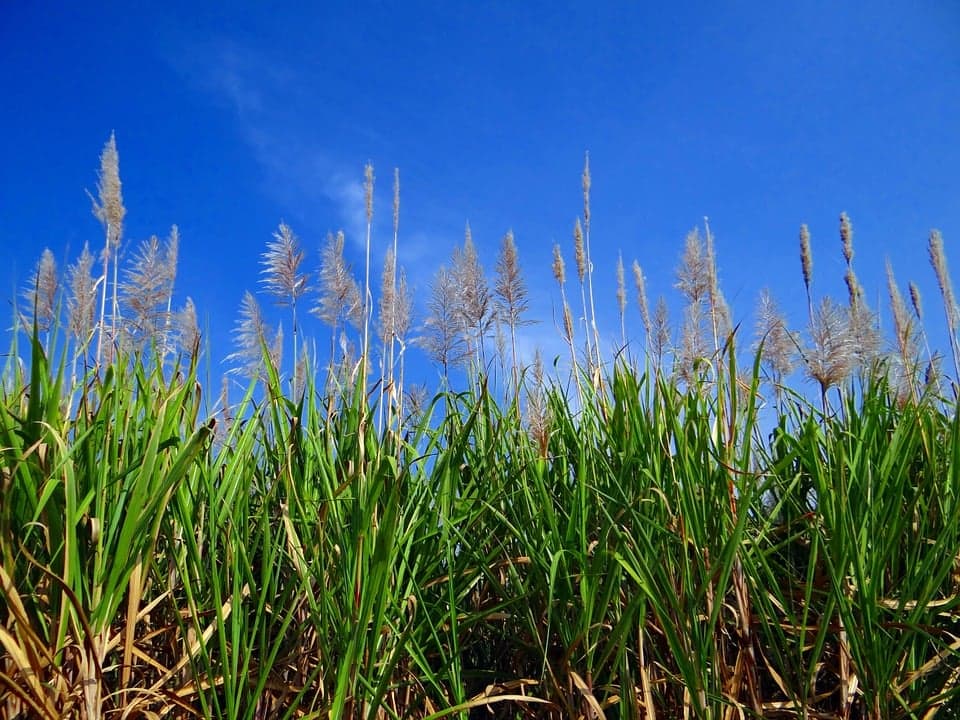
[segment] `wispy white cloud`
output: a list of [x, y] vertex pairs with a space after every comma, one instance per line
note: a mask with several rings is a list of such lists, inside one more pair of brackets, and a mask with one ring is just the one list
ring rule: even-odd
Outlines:
[[294, 68], [256, 48], [225, 37], [214, 37], [190, 42], [166, 57], [171, 66], [199, 89], [209, 93], [215, 100], [228, 106], [246, 122], [254, 123], [277, 113], [282, 109], [281, 99], [297, 92], [298, 75]]
[[309, 225], [309, 230], [343, 229], [351, 246], [361, 249], [365, 243], [365, 205], [361, 166], [347, 168], [337, 162], [317, 138], [315, 132], [307, 130], [299, 114], [304, 106], [304, 88], [310, 86], [309, 78], [296, 68], [268, 53], [226, 37], [193, 44], [189, 50], [171, 59], [171, 64], [183, 75], [233, 113], [239, 135], [248, 146], [262, 169], [264, 191], [299, 220]]
[[[232, 113], [238, 133], [262, 169], [262, 190], [283, 209], [284, 217], [305, 241], [319, 247], [327, 230], [344, 229], [348, 252], [358, 278], [365, 249], [366, 211], [362, 161], [348, 165], [336, 158], [322, 135], [304, 121], [302, 113], [317, 102], [304, 94], [311, 85], [310, 78], [272, 53], [222, 38], [194, 44], [170, 62], [178, 71]], [[416, 227], [406, 225], [401, 207], [399, 262], [405, 271], [421, 317], [436, 268], [449, 261], [454, 247], [462, 241], [462, 227], [442, 208], [434, 208], [440, 215]], [[521, 328], [517, 337], [519, 361], [522, 365], [531, 365], [538, 348], [548, 368], [559, 357], [558, 372], [564, 376], [570, 369], [569, 350], [551, 314], [552, 282], [547, 276], [528, 274], [531, 296], [530, 317], [540, 319], [538, 324]], [[372, 282], [376, 285], [385, 248], [392, 243], [392, 171], [382, 169], [376, 182]], [[492, 274], [498, 239], [484, 249], [482, 233], [475, 232], [488, 274]], [[363, 128], [354, 128], [362, 136]]]
[[216, 61], [204, 66], [206, 71], [199, 79], [232, 106], [238, 114], [244, 117], [254, 116], [262, 113], [264, 109], [263, 95], [260, 87], [251, 81], [251, 75], [245, 59], [249, 57], [241, 53], [234, 47], [227, 45], [214, 50]]
[[[522, 366], [529, 366], [533, 364], [538, 350], [546, 367], [551, 367], [556, 359], [557, 369], [562, 375], [568, 373], [571, 368], [569, 347], [562, 335], [561, 329], [554, 326], [552, 320], [548, 319], [536, 323], [518, 328], [517, 335], [517, 347], [518, 363]], [[535, 315], [543, 319], [544, 315]]]
[[347, 242], [354, 246], [357, 250], [364, 250], [366, 242], [366, 207], [365, 190], [362, 181], [343, 172], [336, 172], [325, 180], [322, 185], [324, 194], [332, 200], [337, 208], [339, 225], [344, 231]]

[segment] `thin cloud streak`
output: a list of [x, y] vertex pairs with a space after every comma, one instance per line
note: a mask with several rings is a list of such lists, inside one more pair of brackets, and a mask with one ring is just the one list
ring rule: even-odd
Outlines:
[[[310, 85], [309, 78], [270, 55], [225, 38], [197, 44], [174, 63], [179, 71], [231, 110], [239, 133], [263, 171], [263, 191], [285, 210], [285, 218], [292, 224], [314, 257], [327, 231], [343, 230], [355, 274], [362, 261], [366, 238], [366, 214], [361, 162], [349, 167], [335, 161], [312, 133], [305, 131], [302, 119], [289, 115], [290, 99]], [[548, 273], [535, 271], [548, 267], [549, 258], [528, 257], [527, 249], [521, 248], [521, 262], [532, 299], [528, 317], [537, 319], [539, 324], [523, 328], [518, 337], [518, 360], [523, 365], [532, 365], [538, 347], [548, 366], [558, 357], [558, 371], [565, 375], [570, 369], [569, 349], [561, 331], [551, 319], [550, 305], [559, 302], [559, 295]], [[401, 204], [399, 263], [405, 270], [417, 303], [415, 326], [424, 314], [423, 304], [438, 266], [449, 263], [452, 252], [462, 241], [462, 229], [406, 230]], [[392, 169], [379, 169], [374, 201], [372, 277], [378, 277], [386, 248], [392, 245], [391, 215], [392, 196], [391, 181]], [[489, 276], [495, 260], [495, 249], [500, 237], [476, 238]], [[443, 227], [451, 224], [450, 216], [436, 219]]]
[[[314, 136], [305, 133], [287, 109], [291, 107], [290, 97], [299, 95], [310, 80], [295, 69], [267, 54], [232, 40], [222, 39], [198, 44], [171, 61], [172, 65], [190, 81], [230, 109], [235, 118], [239, 135], [252, 151], [255, 159], [263, 170], [264, 192], [307, 226], [306, 231], [319, 234], [327, 230], [343, 228], [351, 247], [364, 247], [366, 227], [361, 167], [355, 169], [339, 166], [319, 144]], [[323, 205], [333, 206], [336, 223], [320, 215]]]

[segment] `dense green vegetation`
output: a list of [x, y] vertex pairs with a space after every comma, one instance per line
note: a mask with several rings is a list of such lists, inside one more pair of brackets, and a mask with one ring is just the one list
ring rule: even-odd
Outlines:
[[[402, 361], [389, 331], [378, 350], [361, 318], [359, 357], [287, 376], [258, 321], [240, 339], [252, 378], [240, 403], [222, 404], [199, 374], [196, 338], [178, 351], [162, 339], [168, 323], [142, 324], [121, 343], [116, 308], [108, 312], [106, 259], [100, 312], [91, 324], [44, 322], [37, 272], [30, 330], [14, 338], [0, 393], [0, 642], [0, 712], [4, 717], [355, 718], [403, 717], [700, 718], [767, 717], [948, 718], [960, 716], [960, 426], [954, 391], [912, 349], [918, 328], [897, 326], [899, 354], [867, 356], [834, 341], [872, 327], [854, 275], [849, 308], [811, 302], [809, 342], [769, 321], [755, 351], [725, 322], [708, 233], [705, 247], [689, 239], [679, 281], [690, 308], [679, 342], [660, 342], [642, 300], [648, 350], [604, 357], [596, 332], [575, 333], [564, 295], [571, 370], [547, 379], [539, 365], [484, 361], [485, 317], [461, 310], [450, 334], [460, 345], [432, 336], [439, 366], [460, 361], [468, 368], [462, 392], [446, 384], [419, 408], [402, 404]], [[801, 348], [800, 366], [823, 390], [812, 400], [782, 384], [791, 341]], [[513, 332], [523, 299], [503, 284], [500, 319]], [[110, 249], [118, 215], [102, 177], [100, 212]], [[356, 303], [325, 306], [331, 325], [345, 324]], [[585, 222], [577, 252], [589, 252], [589, 200]], [[591, 317], [592, 293], [583, 292], [584, 317]], [[809, 294], [809, 246], [803, 270]]]

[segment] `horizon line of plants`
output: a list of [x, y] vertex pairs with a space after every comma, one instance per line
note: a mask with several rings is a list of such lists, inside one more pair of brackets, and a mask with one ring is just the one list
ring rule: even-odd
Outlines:
[[[29, 330], [25, 349], [15, 332], [0, 392], [0, 712], [4, 717], [363, 718], [517, 717], [728, 718], [738, 717], [960, 718], [960, 429], [955, 396], [925, 335], [919, 290], [909, 285], [910, 311], [887, 264], [894, 350], [885, 352], [877, 318], [853, 269], [852, 225], [844, 213], [839, 224], [849, 301], [814, 300], [809, 231], [800, 228], [800, 258], [809, 311], [806, 335], [790, 332], [768, 292], [761, 295], [756, 343], [745, 353], [721, 291], [710, 225], [687, 236], [676, 280], [686, 306], [675, 338], [662, 297], [651, 314], [640, 264], [633, 266], [645, 351], [631, 352], [626, 329], [627, 296], [622, 257], [616, 267], [621, 350], [606, 358], [597, 328], [590, 246], [590, 158], [582, 172], [583, 212], [574, 227], [579, 323], [568, 297], [563, 252], [553, 248], [571, 374], [547, 378], [539, 358], [527, 368], [518, 359], [517, 334], [528, 319], [528, 298], [512, 233], [504, 236], [491, 285], [469, 235], [433, 280], [426, 319], [413, 337], [413, 301], [398, 263], [399, 174], [394, 172], [393, 243], [384, 262], [376, 322], [371, 277], [374, 168], [365, 166], [366, 255], [362, 287], [344, 259], [342, 233], [327, 238], [311, 312], [330, 327], [330, 353], [324, 374], [297, 316], [312, 286], [296, 234], [282, 222], [263, 256], [263, 288], [291, 312], [293, 362], [284, 376], [282, 331], [268, 329], [254, 295], [245, 294], [231, 362], [250, 384], [234, 406], [199, 379], [200, 338], [192, 302], [173, 310], [179, 235], [146, 241], [121, 271], [119, 256], [124, 214], [115, 139], [103, 151], [94, 213], [106, 231], [98, 278], [88, 247], [68, 270], [63, 292], [52, 253], [44, 251], [17, 320]], [[442, 383], [431, 398], [404, 389], [404, 352], [415, 343], [441, 368]], [[958, 378], [957, 311], [941, 236], [933, 230], [928, 248], [942, 295]], [[817, 403], [786, 384], [797, 364], [820, 390]], [[467, 368], [467, 389], [454, 391], [447, 374], [460, 364]], [[773, 423], [759, 421], [772, 388]]]

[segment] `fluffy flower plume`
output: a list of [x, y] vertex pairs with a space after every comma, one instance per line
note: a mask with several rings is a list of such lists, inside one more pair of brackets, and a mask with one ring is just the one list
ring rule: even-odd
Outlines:
[[824, 398], [829, 388], [840, 385], [848, 377], [854, 366], [855, 360], [854, 348], [851, 342], [851, 334], [848, 312], [829, 298], [824, 298], [815, 312], [809, 329], [810, 343], [806, 351], [806, 371], [809, 377], [818, 383]]
[[52, 327], [56, 316], [56, 306], [59, 287], [59, 280], [56, 262], [52, 251], [45, 248], [23, 293], [27, 304], [27, 317], [33, 318], [40, 330], [46, 332]]
[[98, 199], [93, 200], [93, 213], [103, 225], [107, 233], [107, 245], [104, 252], [107, 256], [119, 246], [126, 210], [123, 204], [121, 182], [119, 172], [119, 156], [116, 145], [115, 136], [112, 132], [110, 137], [105, 145], [100, 157], [100, 168], [98, 182]]
[[761, 348], [761, 358], [777, 384], [794, 369], [794, 358], [797, 345], [795, 339], [787, 328], [786, 321], [768, 289], [764, 288], [761, 292], [757, 310], [756, 346]]
[[362, 302], [359, 288], [344, 258], [344, 235], [342, 231], [335, 235], [329, 234], [322, 252], [319, 279], [319, 302], [310, 312], [335, 329], [344, 318], [359, 328], [362, 321]]
[[236, 351], [227, 357], [227, 361], [233, 363], [235, 367], [229, 372], [249, 378], [261, 378], [264, 372], [264, 348], [266, 347], [272, 361], [276, 346], [276, 339], [269, 336], [269, 331], [256, 298], [248, 290], [244, 295], [241, 306], [240, 315], [234, 333]]
[[308, 274], [300, 272], [304, 257], [298, 239], [289, 226], [281, 222], [277, 231], [273, 233], [273, 240], [268, 243], [266, 252], [262, 256], [263, 269], [261, 282], [268, 293], [277, 298], [278, 304], [293, 305], [308, 289]]
[[652, 325], [647, 296], [645, 278], [641, 267], [638, 261], [634, 260], [632, 267], [638, 307], [645, 333], [649, 341], [652, 330]]
[[91, 275], [95, 257], [89, 252], [89, 246], [85, 244], [82, 252], [77, 261], [68, 268], [67, 275], [67, 281], [69, 288], [69, 295], [67, 303], [68, 328], [73, 337], [85, 348], [93, 333], [95, 325], [96, 295], [96, 284]]

